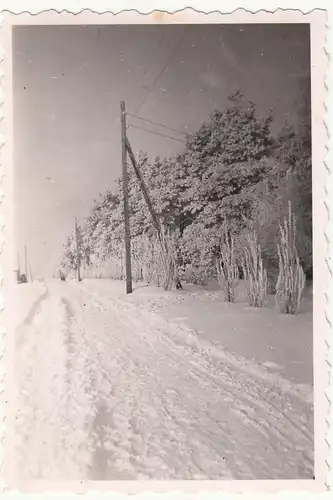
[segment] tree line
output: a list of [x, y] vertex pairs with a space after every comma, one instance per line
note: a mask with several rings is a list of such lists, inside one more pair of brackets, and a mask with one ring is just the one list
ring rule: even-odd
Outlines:
[[[305, 89], [297, 106], [296, 118], [292, 124], [286, 123], [279, 135], [272, 134], [273, 111], [264, 116], [258, 116], [256, 104], [247, 101], [239, 91], [230, 97], [226, 109], [214, 111], [195, 133], [188, 135], [183, 150], [175, 156], [163, 158], [157, 157], [150, 161], [146, 152], [139, 152], [138, 164], [149, 191], [156, 212], [165, 231], [165, 246], [161, 251], [156, 244], [156, 237], [150, 214], [132, 169], [129, 169], [129, 193], [134, 277], [161, 284], [163, 277], [159, 264], [162, 254], [173, 260], [181, 279], [196, 283], [204, 283], [211, 279], [218, 279], [221, 248], [226, 226], [235, 243], [235, 252], [241, 251], [250, 231], [255, 236], [267, 275], [268, 287], [273, 293], [278, 279], [280, 256], [277, 242], [281, 232], [281, 225], [290, 218], [290, 208], [295, 219], [295, 244], [300, 263], [308, 279], [312, 279], [312, 206], [311, 119], [309, 90]], [[123, 273], [123, 241], [124, 235], [122, 185], [120, 178], [114, 191], [108, 190], [96, 200], [90, 214], [79, 229], [81, 260], [88, 269], [110, 261], [119, 262], [119, 273], [110, 277], [121, 278]], [[74, 234], [70, 234], [65, 244], [61, 265], [66, 271], [75, 270], [77, 257]], [[245, 266], [238, 266], [240, 275], [244, 275]]]

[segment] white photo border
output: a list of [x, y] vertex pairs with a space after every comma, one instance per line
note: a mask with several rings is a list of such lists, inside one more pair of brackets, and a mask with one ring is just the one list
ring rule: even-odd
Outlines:
[[[313, 75], [318, 76], [318, 82], [312, 82], [312, 102], [316, 102], [312, 116], [313, 134], [319, 129], [318, 137], [313, 137], [313, 145], [318, 154], [314, 163], [318, 161], [328, 168], [321, 171], [323, 177], [313, 191], [315, 201], [320, 207], [320, 217], [314, 221], [314, 251], [314, 259], [319, 260], [321, 283], [320, 290], [313, 290], [323, 299], [323, 303], [316, 302], [318, 309], [314, 313], [314, 331], [325, 331], [325, 341], [314, 349], [314, 372], [327, 381], [327, 390], [319, 395], [319, 406], [325, 410], [318, 423], [325, 428], [326, 440], [322, 438], [315, 446], [320, 448], [320, 457], [327, 456], [327, 470], [315, 470], [316, 481], [237, 481], [229, 482], [215, 481], [125, 482], [90, 482], [78, 484], [34, 484], [31, 491], [64, 494], [84, 493], [90, 497], [104, 493], [119, 498], [122, 494], [135, 493], [148, 499], [158, 492], [181, 497], [195, 494], [212, 499], [214, 495], [245, 494], [250, 498], [255, 492], [265, 494], [274, 493], [280, 497], [301, 496], [312, 493], [324, 493], [333, 483], [331, 443], [332, 430], [332, 408], [330, 404], [333, 389], [328, 380], [328, 368], [333, 362], [329, 336], [333, 315], [330, 305], [332, 297], [332, 280], [327, 279], [333, 270], [332, 259], [333, 224], [326, 223], [331, 211], [333, 188], [332, 175], [329, 171], [332, 158], [330, 124], [332, 117], [333, 71], [328, 62], [333, 53], [333, 36], [330, 27], [330, 14], [328, 2], [321, 2], [323, 6], [310, 2], [269, 2], [269, 10], [267, 3], [247, 0], [239, 4], [232, 3], [233, 9], [220, 5], [215, 1], [206, 0], [204, 10], [201, 2], [193, 1], [190, 9], [175, 0], [160, 2], [126, 2], [81, 1], [3, 1], [1, 17], [0, 46], [1, 67], [0, 76], [0, 149], [0, 245], [1, 257], [0, 278], [1, 282], [0, 297], [1, 316], [0, 379], [1, 386], [0, 451], [1, 478], [4, 477], [5, 465], [3, 454], [6, 432], [8, 381], [8, 362], [11, 350], [10, 341], [7, 336], [10, 313], [4, 307], [6, 294], [10, 292], [7, 286], [7, 263], [11, 253], [11, 201], [12, 197], [11, 162], [12, 145], [11, 140], [11, 98], [10, 94], [11, 70], [11, 60], [8, 43], [8, 30], [11, 24], [45, 24], [45, 18], [57, 18], [56, 24], [108, 24], [112, 22], [129, 24], [131, 18], [143, 24], [169, 23], [172, 15], [173, 22], [240, 22], [241, 16], [248, 15], [256, 23], [259, 18], [274, 17], [274, 22], [293, 22], [302, 15], [302, 22], [310, 22], [318, 15], [323, 26], [327, 26], [326, 37], [321, 33], [322, 40], [321, 53], [316, 52], [316, 58], [312, 57]], [[8, 483], [2, 479], [2, 490], [8, 491]], [[318, 53], [321, 60], [321, 71], [317, 69]], [[14, 491], [11, 486], [11, 494], [22, 494], [23, 490]], [[247, 483], [256, 483], [254, 489]], [[275, 492], [279, 482], [279, 493]], [[328, 151], [325, 159], [325, 146]], [[218, 17], [219, 21], [211, 20]]]

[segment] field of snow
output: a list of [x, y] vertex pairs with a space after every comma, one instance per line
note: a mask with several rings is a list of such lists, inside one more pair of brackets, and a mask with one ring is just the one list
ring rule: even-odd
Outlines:
[[15, 336], [15, 373], [18, 390], [15, 450], [12, 454], [19, 479], [107, 480], [132, 479], [313, 479], [312, 341], [311, 296], [306, 298], [303, 311], [296, 317], [280, 316], [271, 308], [257, 310], [247, 307], [245, 303], [225, 304], [218, 290], [187, 286], [184, 291], [167, 292], [139, 285], [132, 295], [125, 296], [123, 283], [104, 280], [86, 280], [81, 283], [53, 281], [46, 284], [17, 285], [18, 323]]

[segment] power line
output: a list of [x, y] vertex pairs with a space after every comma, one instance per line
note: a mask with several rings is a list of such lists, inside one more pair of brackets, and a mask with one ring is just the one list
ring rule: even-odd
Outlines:
[[149, 130], [138, 126], [132, 125], [128, 125], [128, 128], [133, 128], [141, 130], [151, 134], [156, 135], [163, 137], [170, 138], [168, 139], [174, 140], [183, 144], [186, 144], [185, 141], [181, 140], [181, 139], [170, 136], [166, 134], [161, 133], [154, 131]]
[[166, 69], [172, 60], [179, 46], [184, 39], [185, 37], [188, 26], [185, 26], [183, 34], [176, 44], [175, 48], [171, 52], [169, 57], [165, 64], [153, 82], [152, 86], [151, 86], [146, 95], [145, 95], [136, 111], [136, 114], [139, 114], [140, 110], [147, 100], [157, 83], [160, 79], [164, 73]]
[[186, 132], [182, 131], [179, 130], [154, 121], [147, 119], [131, 113], [127, 113], [127, 115], [138, 119], [146, 122], [166, 129], [172, 131], [186, 136], [187, 134]]

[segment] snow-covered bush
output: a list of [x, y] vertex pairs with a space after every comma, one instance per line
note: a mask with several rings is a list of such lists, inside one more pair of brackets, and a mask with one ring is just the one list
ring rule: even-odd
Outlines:
[[195, 222], [190, 225], [184, 230], [180, 240], [180, 256], [182, 263], [183, 270], [182, 275], [182, 279], [187, 282], [198, 284], [205, 284], [216, 277], [216, 253], [219, 248], [219, 244], [221, 236], [219, 227], [210, 228], [206, 228], [202, 222]]
[[279, 226], [280, 234], [280, 242], [277, 244], [279, 260], [279, 273], [276, 288], [276, 302], [281, 313], [288, 314], [295, 314], [299, 309], [302, 295], [305, 285], [305, 274], [300, 262], [296, 246], [296, 226], [295, 217], [292, 213], [291, 208], [291, 204], [289, 201], [288, 208], [289, 209], [288, 218]]
[[141, 237], [141, 249], [140, 253], [136, 248], [136, 257], [138, 261], [136, 265], [138, 268], [137, 273], [141, 278], [148, 283], [152, 283], [158, 287], [162, 286], [166, 290], [171, 289], [176, 279], [176, 253], [174, 237], [172, 235], [166, 228], [162, 229], [160, 240], [156, 234], [149, 238], [146, 236]]
[[244, 250], [244, 257], [242, 263], [242, 268], [247, 287], [247, 290], [249, 305], [255, 307], [262, 307], [267, 300], [268, 292], [268, 282], [266, 269], [264, 267], [260, 246], [258, 243], [258, 237], [256, 231], [252, 230], [247, 235]]
[[226, 224], [224, 224], [220, 245], [220, 255], [217, 264], [217, 273], [218, 281], [224, 293], [225, 297], [228, 302], [235, 302], [235, 290], [239, 275], [238, 265], [236, 256], [235, 241]]

